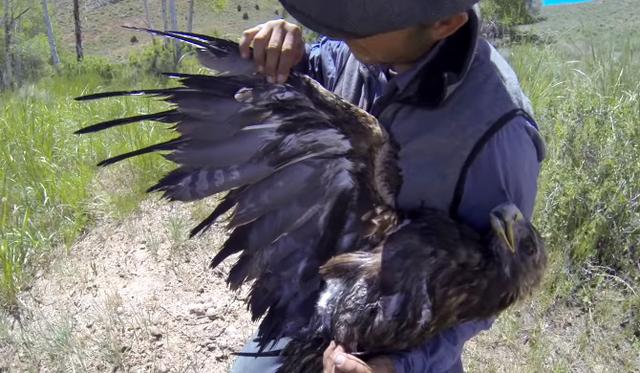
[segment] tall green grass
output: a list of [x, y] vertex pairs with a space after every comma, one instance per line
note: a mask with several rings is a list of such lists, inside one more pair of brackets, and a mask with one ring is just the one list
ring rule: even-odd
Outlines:
[[531, 45], [515, 46], [511, 52], [511, 61], [534, 105], [542, 132], [546, 140], [548, 153], [540, 178], [536, 222], [545, 236], [551, 258], [545, 289], [540, 293], [540, 301], [550, 309], [561, 304], [584, 310], [602, 309], [608, 305], [600, 304], [604, 289], [614, 289], [625, 297], [617, 305], [620, 319], [604, 315], [598, 326], [607, 329], [619, 327], [640, 346], [640, 247], [640, 111], [640, 56], [637, 52], [640, 45], [636, 36], [601, 44], [587, 44], [567, 50], [559, 50], [553, 45], [543, 48]]
[[544, 165], [540, 184], [539, 223], [548, 234], [550, 243], [564, 252], [571, 263], [578, 265], [591, 261], [628, 273], [638, 273], [639, 253], [635, 250], [640, 238], [640, 144], [640, 56], [636, 51], [640, 43], [630, 40], [615, 47], [591, 46], [583, 50], [572, 50], [562, 54], [549, 48], [545, 50], [538, 47], [522, 46], [514, 48], [512, 61], [537, 110], [548, 147], [548, 158]]
[[[157, 141], [168, 136], [164, 130], [156, 126], [131, 126], [94, 136], [77, 136], [72, 133], [82, 126], [111, 118], [154, 111], [162, 107], [161, 103], [143, 99], [108, 99], [86, 104], [74, 101], [74, 97], [99, 91], [145, 87], [151, 88], [164, 86], [168, 83], [152, 75], [133, 74], [127, 66], [111, 65], [102, 61], [89, 60], [83, 64], [67, 66], [61, 74], [24, 86], [17, 90], [0, 94], [0, 128], [3, 138], [3, 145], [0, 149], [0, 305], [10, 306], [16, 302], [16, 294], [29, 272], [28, 266], [37, 263], [43, 252], [54, 245], [71, 243], [83, 229], [90, 218], [87, 205], [101, 199], [110, 201], [121, 209], [135, 205], [143, 189], [159, 171], [158, 161], [143, 157], [130, 161], [118, 171], [119, 179], [103, 180], [101, 185], [93, 182], [97, 171], [94, 165], [103, 158]], [[126, 188], [108, 183], [127, 183]]]

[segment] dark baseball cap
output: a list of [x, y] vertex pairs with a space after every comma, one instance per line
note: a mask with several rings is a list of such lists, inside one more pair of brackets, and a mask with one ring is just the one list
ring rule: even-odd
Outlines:
[[434, 23], [457, 13], [466, 11], [472, 8], [479, 0], [279, 0], [289, 13], [303, 25], [323, 35], [339, 38], [359, 38], [423, 24]]

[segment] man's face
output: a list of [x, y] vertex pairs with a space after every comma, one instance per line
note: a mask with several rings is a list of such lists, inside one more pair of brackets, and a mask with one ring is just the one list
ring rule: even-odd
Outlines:
[[345, 41], [350, 48], [355, 57], [360, 61], [366, 64], [384, 64], [395, 65], [410, 64], [418, 60], [432, 48], [435, 43], [434, 39], [431, 35], [431, 27], [425, 26], [418, 26], [375, 35], [369, 37], [354, 39], [346, 39]]

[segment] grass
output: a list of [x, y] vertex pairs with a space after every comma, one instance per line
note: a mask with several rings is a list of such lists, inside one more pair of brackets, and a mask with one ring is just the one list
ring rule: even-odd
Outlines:
[[143, 157], [119, 167], [119, 179], [111, 178], [113, 184], [95, 188], [96, 164], [98, 160], [166, 137], [166, 132], [160, 127], [145, 126], [141, 127], [131, 126], [96, 137], [73, 135], [73, 131], [81, 127], [101, 120], [157, 110], [162, 104], [149, 100], [122, 99], [101, 101], [88, 104], [77, 103], [72, 98], [87, 93], [112, 89], [129, 89], [135, 86], [158, 87], [168, 84], [150, 75], [137, 79], [126, 73], [127, 68], [97, 64], [100, 68], [69, 68], [70, 72], [42, 80], [36, 84], [25, 86], [15, 92], [5, 92], [0, 95], [0, 128], [5, 139], [0, 154], [0, 189], [2, 193], [2, 206], [0, 210], [0, 303], [6, 306], [15, 304], [15, 294], [25, 282], [26, 266], [37, 263], [42, 252], [57, 244], [70, 244], [85, 227], [91, 217], [86, 206], [99, 207], [124, 214], [136, 207], [144, 188], [158, 172], [158, 162]]
[[640, 236], [640, 194], [640, 176], [637, 171], [640, 164], [640, 131], [637, 126], [637, 119], [640, 113], [640, 72], [640, 60], [635, 53], [638, 43], [631, 37], [622, 49], [591, 46], [587, 51], [569, 51], [565, 54], [533, 47], [525, 46], [514, 49], [512, 61], [533, 101], [538, 113], [548, 145], [548, 157], [541, 176], [538, 212], [540, 228], [549, 236], [547, 240], [552, 247], [562, 248], [567, 264], [575, 266], [590, 262], [610, 267], [617, 272], [626, 273], [636, 280], [640, 271], [636, 264], [640, 258], [635, 248]]
[[[511, 47], [510, 61], [517, 72], [524, 89], [532, 100], [541, 129], [547, 143], [547, 156], [540, 178], [535, 222], [544, 235], [550, 255], [550, 263], [544, 284], [533, 300], [504, 314], [489, 334], [479, 338], [467, 353], [471, 371], [567, 372], [572, 371], [640, 371], [640, 254], [637, 247], [640, 241], [640, 130], [637, 125], [640, 117], [640, 59], [636, 51], [640, 45], [637, 33], [599, 45], [576, 43], [572, 49], [555, 46], [519, 45]], [[486, 362], [485, 352], [494, 362]]]
[[[543, 287], [533, 300], [507, 312], [497, 322], [491, 333], [480, 337], [475, 350], [469, 351], [471, 371], [640, 371], [640, 200], [640, 91], [640, 38], [636, 25], [608, 20], [602, 23], [563, 14], [577, 9], [601, 18], [606, 10], [594, 3], [554, 10], [558, 14], [543, 14], [548, 20], [528, 27], [535, 32], [542, 27], [555, 45], [515, 45], [510, 48], [510, 59], [536, 109], [536, 115], [547, 142], [548, 154], [540, 179], [536, 222], [547, 240], [551, 263]], [[97, 91], [161, 86], [167, 83], [147, 74], [129, 74], [126, 67], [89, 59], [84, 65], [67, 66], [61, 74], [0, 96], [0, 127], [5, 138], [0, 157], [0, 304], [15, 305], [17, 294], [35, 268], [45, 265], [47, 249], [58, 244], [70, 244], [93, 220], [119, 218], [136, 208], [144, 189], [158, 173], [158, 159], [140, 158], [103, 171], [92, 167], [99, 159], [164, 138], [167, 132], [150, 126], [124, 128], [92, 137], [75, 137], [70, 133], [84, 124], [129, 114], [151, 112], [162, 105], [145, 100], [109, 100], [88, 104], [76, 104], [71, 97]], [[64, 333], [70, 326], [63, 320], [44, 331], [33, 331], [46, 337], [44, 342], [14, 342], [0, 316], [0, 344], [25, 343], [34, 350], [67, 351], [77, 345]], [[121, 336], [114, 332], [101, 341], [112, 365], [123, 366]], [[169, 219], [167, 223], [172, 250], [182, 253], [186, 228], [180, 220]], [[166, 62], [152, 50], [131, 59], [131, 66], [139, 70], [153, 60], [163, 67]], [[634, 0], [602, 1], [617, 12]], [[195, 217], [204, 217], [210, 210], [202, 205], [192, 207]], [[152, 252], [157, 252], [162, 243], [154, 241], [155, 235], [146, 242]], [[507, 13], [514, 24], [523, 22], [516, 13]], [[555, 20], [565, 27], [559, 31], [548, 23]], [[618, 30], [609, 37], [602, 30]]]

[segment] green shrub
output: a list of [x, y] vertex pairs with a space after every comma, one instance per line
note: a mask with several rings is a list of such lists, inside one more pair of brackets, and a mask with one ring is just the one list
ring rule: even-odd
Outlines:
[[504, 27], [511, 27], [517, 25], [532, 23], [534, 20], [523, 0], [485, 0], [480, 2], [481, 12], [483, 19], [493, 21]]
[[151, 45], [143, 47], [130, 54], [129, 59], [129, 64], [132, 68], [141, 73], [146, 73], [157, 74], [169, 71], [175, 71], [177, 67], [175, 59], [175, 49], [173, 48], [173, 44], [166, 44], [156, 39]]
[[574, 270], [588, 264], [603, 266], [627, 279], [640, 280], [640, 254], [637, 247], [640, 242], [640, 130], [637, 123], [640, 116], [640, 61], [633, 55], [638, 43], [630, 40], [623, 48], [592, 46], [585, 50], [574, 50], [564, 54], [535, 46], [520, 46], [513, 49], [512, 62], [533, 102], [548, 146], [548, 157], [543, 167], [538, 198], [537, 222], [545, 233], [550, 249]]
[[[3, 134], [3, 145], [0, 149], [0, 286], [0, 305], [16, 304], [15, 294], [24, 282], [29, 267], [37, 262], [44, 252], [55, 245], [72, 243], [90, 220], [88, 205], [93, 200], [106, 200], [123, 212], [130, 211], [142, 197], [144, 189], [158, 174], [158, 159], [151, 163], [146, 156], [126, 162], [119, 171], [119, 176], [126, 178], [121, 187], [114, 185], [115, 180], [106, 180], [105, 190], [96, 190], [92, 183], [97, 171], [94, 165], [101, 159], [158, 141], [167, 135], [162, 126], [131, 126], [107, 132], [99, 136], [77, 136], [72, 133], [82, 126], [111, 118], [156, 111], [165, 106], [157, 101], [131, 98], [102, 100], [90, 103], [77, 103], [72, 98], [81, 95], [101, 91], [135, 88], [127, 78], [127, 66], [110, 65], [101, 60], [88, 59], [87, 64], [70, 64], [58, 75], [44, 78], [35, 84], [27, 84], [13, 91], [0, 93], [0, 130]], [[141, 87], [158, 88], [167, 84], [153, 77], [143, 76], [137, 78]], [[111, 82], [104, 82], [104, 75], [115, 77]]]

